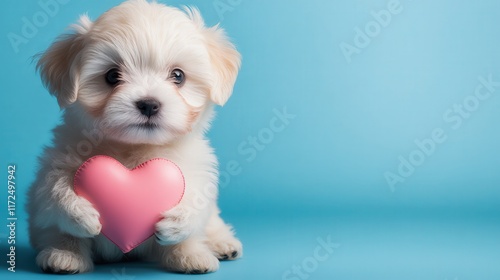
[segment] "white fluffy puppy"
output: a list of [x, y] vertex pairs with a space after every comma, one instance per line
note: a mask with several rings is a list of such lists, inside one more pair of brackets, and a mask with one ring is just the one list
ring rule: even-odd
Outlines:
[[[31, 242], [38, 252], [37, 263], [44, 271], [55, 273], [78, 273], [92, 271], [95, 262], [112, 262], [127, 259], [157, 260], [167, 270], [188, 273], [204, 273], [218, 270], [220, 260], [239, 258], [242, 254], [242, 245], [234, 236], [232, 230], [220, 217], [216, 201], [218, 179], [217, 160], [205, 135], [213, 116], [214, 104], [223, 105], [231, 95], [240, 65], [240, 55], [218, 26], [207, 28], [197, 10], [187, 8], [183, 11], [154, 2], [131, 0], [111, 9], [92, 23], [85, 15], [72, 28], [72, 33], [59, 37], [40, 58], [37, 66], [44, 82], [64, 110], [63, 123], [54, 129], [54, 144], [46, 149], [40, 159], [41, 166], [36, 179], [29, 192], [28, 210]], [[129, 253], [124, 254], [100, 232], [99, 214], [88, 200], [76, 195], [73, 189], [73, 177], [78, 167], [87, 159], [95, 155], [109, 155], [130, 168], [150, 159], [160, 157], [170, 159], [178, 165], [185, 175], [186, 191], [181, 203], [165, 213], [157, 224], [155, 235]]]

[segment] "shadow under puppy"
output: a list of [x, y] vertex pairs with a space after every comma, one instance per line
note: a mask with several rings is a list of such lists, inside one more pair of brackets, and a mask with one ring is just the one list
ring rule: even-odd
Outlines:
[[[109, 155], [130, 169], [152, 158], [162, 157], [174, 161], [184, 173], [186, 187], [184, 197], [176, 207], [162, 214], [162, 218], [156, 225], [155, 235], [129, 253], [128, 257], [157, 261], [167, 270], [188, 273], [203, 273], [217, 271], [220, 260], [239, 258], [242, 254], [242, 244], [234, 236], [232, 229], [220, 217], [217, 205], [218, 165], [217, 159], [205, 135], [214, 114], [214, 104], [223, 105], [231, 95], [240, 65], [240, 55], [228, 40], [223, 30], [217, 26], [207, 28], [197, 9], [181, 10], [145, 0], [130, 0], [109, 10], [92, 23], [85, 15], [72, 28], [73, 32], [60, 37], [41, 56], [37, 65], [43, 81], [64, 111], [63, 123], [55, 128], [53, 145], [45, 148], [36, 180], [30, 188], [28, 205], [30, 241], [38, 252], [36, 261], [43, 271], [54, 273], [78, 273], [92, 271], [95, 262], [113, 262], [122, 260], [124, 255], [114, 244], [102, 235], [99, 214], [89, 201], [75, 194], [73, 187], [73, 176], [82, 162], [95, 155]], [[92, 148], [83, 148], [81, 142], [92, 137]], [[200, 196], [207, 203], [200, 203]]]

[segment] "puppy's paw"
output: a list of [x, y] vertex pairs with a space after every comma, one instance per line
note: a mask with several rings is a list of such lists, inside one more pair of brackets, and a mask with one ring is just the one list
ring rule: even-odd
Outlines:
[[206, 243], [214, 255], [220, 260], [233, 260], [242, 257], [243, 253], [242, 245], [240, 241], [236, 238], [232, 236], [222, 239], [208, 240]]
[[87, 238], [96, 236], [100, 234], [102, 226], [99, 220], [100, 214], [93, 206], [90, 202], [85, 199], [81, 198], [76, 205], [73, 210], [69, 215], [69, 221], [61, 226], [64, 231], [74, 236], [83, 238]]
[[213, 272], [217, 271], [219, 268], [219, 260], [204, 246], [200, 246], [196, 249], [192, 248], [188, 249], [184, 248], [178, 248], [174, 249], [162, 263], [164, 268], [171, 271], [189, 274], [201, 274]]
[[180, 208], [175, 208], [168, 211], [163, 214], [163, 219], [156, 224], [155, 227], [156, 229], [155, 234], [157, 242], [161, 245], [170, 245], [179, 243], [183, 241], [189, 237], [192, 232], [189, 222], [189, 218], [187, 213]]
[[99, 220], [100, 215], [99, 214], [97, 210], [92, 206], [85, 208], [84, 212], [88, 214], [82, 216], [78, 219], [76, 221], [81, 231], [83, 236], [80, 237], [93, 237], [100, 234], [102, 227], [102, 226]]
[[48, 248], [41, 251], [38, 255], [36, 260], [37, 265], [46, 273], [61, 274], [74, 274], [86, 272], [93, 270], [93, 264], [91, 259], [89, 258], [71, 251], [63, 250], [52, 248]]

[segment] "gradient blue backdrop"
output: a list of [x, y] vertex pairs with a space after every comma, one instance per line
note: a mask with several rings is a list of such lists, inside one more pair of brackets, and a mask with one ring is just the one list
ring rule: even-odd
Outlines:
[[[498, 125], [500, 118], [500, 87], [475, 105], [473, 95], [481, 77], [500, 82], [500, 2], [494, 0], [470, 1], [419, 1], [401, 0], [385, 26], [374, 24], [375, 14], [394, 5], [392, 0], [284, 1], [237, 0], [183, 1], [162, 1], [175, 6], [192, 5], [198, 6], [210, 26], [220, 22], [243, 55], [243, 65], [232, 97], [225, 107], [218, 109], [218, 116], [209, 135], [219, 157], [223, 174], [228, 171], [227, 163], [239, 165], [238, 174], [224, 176], [220, 202], [224, 216], [234, 225], [246, 248], [243, 260], [223, 263], [219, 272], [201, 276], [167, 274], [151, 265], [125, 264], [98, 266], [92, 277], [96, 279], [189, 279], [346, 279], [500, 279], [500, 239], [500, 155]], [[90, 1], [70, 0], [46, 19], [33, 36], [15, 48], [9, 40], [10, 33], [21, 35], [25, 17], [29, 22], [44, 9], [37, 1], [2, 1], [0, 34], [1, 66], [1, 167], [0, 178], [6, 181], [8, 163], [17, 165], [17, 273], [7, 273], [7, 226], [0, 226], [1, 274], [19, 279], [44, 278], [34, 265], [34, 253], [27, 244], [26, 215], [22, 209], [26, 192], [36, 169], [36, 157], [51, 138], [50, 130], [59, 122], [60, 114], [56, 101], [43, 87], [32, 63], [32, 56], [46, 49], [52, 40], [84, 12], [94, 19], [120, 1]], [[391, 189], [384, 175], [387, 171], [397, 174], [401, 158], [418, 155], [416, 142], [429, 138], [435, 129], [441, 129], [447, 140], [436, 145], [410, 175]], [[340, 244], [324, 261], [312, 260], [319, 237]], [[295, 116], [280, 130], [270, 134], [275, 113], [285, 110]], [[447, 111], [464, 102], [475, 106], [458, 128], [454, 129], [458, 114]], [[7, 187], [0, 190], [0, 224], [7, 223]], [[361, 47], [347, 59], [340, 47], [349, 44], [356, 48], [356, 39]], [[295, 265], [300, 266], [305, 274], [283, 277]], [[373, 33], [370, 41], [359, 39], [357, 28]], [[258, 149], [250, 144], [249, 137], [261, 137]], [[444, 114], [453, 114], [453, 122], [444, 118]], [[70, 276], [79, 280], [91, 275]]]

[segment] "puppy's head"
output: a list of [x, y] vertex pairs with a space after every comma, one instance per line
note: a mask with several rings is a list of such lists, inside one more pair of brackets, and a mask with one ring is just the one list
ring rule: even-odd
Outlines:
[[224, 31], [216, 26], [211, 28], [205, 27], [201, 17], [196, 9], [186, 9], [185, 12], [156, 3], [150, 3], [144, 0], [130, 0], [108, 11], [93, 23], [85, 15], [72, 28], [74, 32], [59, 38], [41, 57], [37, 66], [44, 82], [63, 108], [76, 103], [85, 111], [84, 117], [99, 124], [106, 136], [122, 142], [136, 144], [165, 144], [188, 133], [202, 122], [203, 113], [214, 104], [223, 105], [231, 94], [240, 64], [240, 55], [226, 37]]

